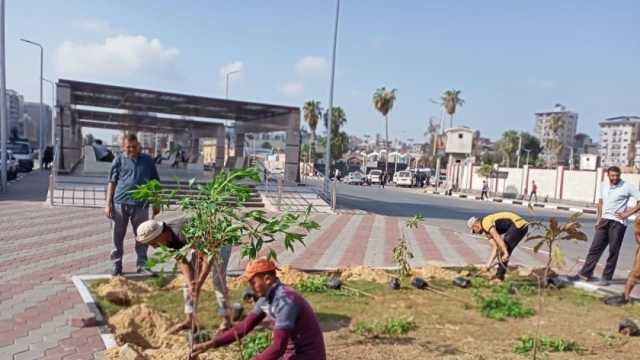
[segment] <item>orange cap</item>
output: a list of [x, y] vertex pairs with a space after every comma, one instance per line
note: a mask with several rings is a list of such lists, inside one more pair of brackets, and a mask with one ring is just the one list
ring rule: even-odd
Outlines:
[[263, 273], [279, 270], [275, 262], [268, 260], [265, 258], [259, 258], [249, 262], [242, 276], [247, 281], [251, 280], [254, 276], [258, 274]]

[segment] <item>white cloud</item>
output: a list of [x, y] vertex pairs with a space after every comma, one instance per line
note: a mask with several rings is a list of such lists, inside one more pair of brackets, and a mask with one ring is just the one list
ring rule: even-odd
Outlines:
[[300, 82], [288, 82], [283, 85], [280, 90], [284, 95], [292, 97], [299, 96], [303, 94], [304, 92], [304, 84]]
[[67, 41], [63, 42], [57, 49], [54, 56], [54, 63], [59, 76], [98, 77], [103, 78], [110, 76], [126, 76], [147, 69], [161, 70], [172, 65], [180, 54], [180, 50], [172, 47], [166, 47], [157, 39], [148, 39], [144, 36], [116, 35], [105, 39], [103, 43], [88, 43], [84, 44]]
[[112, 35], [121, 32], [116, 30], [106, 21], [101, 19], [93, 18], [86, 18], [75, 21], [73, 24], [82, 30], [96, 33], [106, 35]]
[[306, 56], [301, 59], [295, 64], [295, 70], [297, 74], [302, 75], [308, 75], [321, 74], [325, 72], [328, 68], [328, 64], [327, 60], [323, 57], [317, 56]]

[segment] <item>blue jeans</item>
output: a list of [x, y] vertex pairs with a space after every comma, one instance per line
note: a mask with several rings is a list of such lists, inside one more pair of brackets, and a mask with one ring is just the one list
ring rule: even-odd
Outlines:
[[[115, 203], [113, 206], [112, 231], [112, 240], [114, 248], [111, 253], [110, 258], [115, 269], [122, 270], [123, 247], [129, 221], [133, 228], [134, 235], [137, 235], [137, 229], [140, 224], [149, 219], [149, 208], [132, 205]], [[136, 240], [135, 245], [136, 256], [137, 254], [136, 267], [144, 266], [147, 259], [147, 251], [148, 245], [138, 243]]]

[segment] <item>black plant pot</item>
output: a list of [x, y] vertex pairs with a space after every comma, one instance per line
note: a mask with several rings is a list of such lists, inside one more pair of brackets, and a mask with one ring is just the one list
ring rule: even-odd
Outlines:
[[343, 285], [342, 280], [338, 277], [330, 277], [327, 282], [327, 286], [331, 289], [337, 290], [341, 289], [342, 285]]
[[392, 290], [396, 290], [400, 289], [401, 286], [400, 279], [394, 277], [392, 278], [391, 278], [388, 284], [389, 286]]
[[428, 287], [428, 283], [423, 279], [419, 277], [414, 277], [411, 281], [411, 285], [416, 288], [419, 289], [424, 289]]
[[464, 277], [460, 276], [453, 279], [453, 285], [462, 288], [468, 288], [470, 285], [470, 280]]

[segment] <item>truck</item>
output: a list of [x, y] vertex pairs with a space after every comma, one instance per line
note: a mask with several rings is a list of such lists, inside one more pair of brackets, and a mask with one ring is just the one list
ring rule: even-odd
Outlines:
[[30, 144], [28, 141], [23, 141], [15, 140], [7, 143], [7, 149], [11, 151], [13, 155], [18, 162], [18, 170], [22, 172], [29, 172], [33, 170], [34, 164], [34, 160], [35, 154], [34, 154]]

